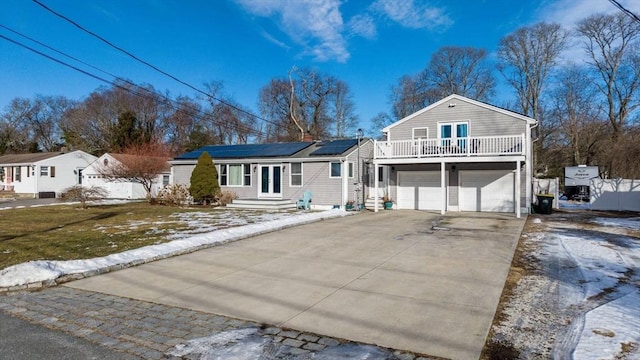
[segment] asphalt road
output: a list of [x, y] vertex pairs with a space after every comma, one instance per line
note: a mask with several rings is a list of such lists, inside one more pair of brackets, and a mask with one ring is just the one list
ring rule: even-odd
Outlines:
[[60, 199], [49, 199], [43, 198], [45, 199], [19, 199], [15, 200], [11, 199], [0, 199], [0, 208], [11, 208], [22, 207], [39, 206], [60, 203]]
[[88, 341], [59, 331], [55, 331], [39, 326], [9, 315], [0, 310], [0, 358], [16, 360], [49, 359], [74, 360], [101, 359], [109, 360], [136, 359], [130, 355], [115, 351]]

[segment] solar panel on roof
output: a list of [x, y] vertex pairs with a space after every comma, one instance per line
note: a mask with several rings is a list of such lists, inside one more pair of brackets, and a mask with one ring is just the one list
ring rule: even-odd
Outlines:
[[296, 142], [294, 143], [251, 144], [229, 145], [215, 145], [205, 146], [199, 149], [180, 155], [176, 159], [198, 159], [202, 153], [206, 151], [213, 159], [226, 159], [249, 158], [274, 157], [281, 157], [290, 156], [314, 144], [310, 142]]
[[343, 153], [350, 148], [357, 145], [357, 139], [348, 139], [344, 140], [336, 140], [330, 141], [319, 146], [320, 147], [309, 155], [315, 156], [326, 155], [338, 155]]

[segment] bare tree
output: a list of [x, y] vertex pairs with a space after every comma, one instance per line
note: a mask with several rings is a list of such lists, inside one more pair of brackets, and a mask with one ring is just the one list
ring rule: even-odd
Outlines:
[[393, 123], [393, 119], [388, 114], [384, 112], [380, 112], [375, 116], [371, 119], [371, 127], [368, 131], [371, 137], [373, 137], [379, 140], [383, 140], [384, 136], [381, 132], [382, 129], [389, 125]]
[[111, 154], [118, 161], [114, 163], [100, 164], [97, 170], [99, 174], [109, 181], [138, 183], [145, 189], [148, 201], [152, 203], [153, 199], [152, 189], [160, 174], [167, 171], [169, 168], [168, 160], [170, 159], [168, 150], [163, 144], [157, 143], [144, 143], [131, 145], [120, 154]]
[[438, 98], [443, 98], [453, 93], [481, 101], [489, 101], [493, 95], [496, 81], [488, 64], [486, 50], [467, 47], [446, 46], [439, 49], [432, 56], [426, 68], [420, 76], [421, 80], [425, 84], [424, 88], [432, 90]]
[[428, 64], [420, 73], [413, 75], [403, 75], [391, 89], [392, 112], [396, 119], [401, 119], [451, 94], [456, 94], [482, 101], [487, 101], [493, 96], [496, 81], [488, 64], [486, 50], [467, 47], [446, 46], [439, 49], [432, 55]]
[[330, 103], [329, 112], [329, 116], [333, 121], [333, 138], [352, 138], [354, 135], [358, 127], [358, 118], [355, 112], [355, 105], [347, 84], [340, 80], [336, 81], [332, 100]]
[[589, 63], [593, 68], [600, 79], [596, 83], [599, 90], [606, 98], [607, 108], [606, 112], [613, 131], [613, 140], [620, 136], [629, 115], [640, 106], [640, 99], [638, 95], [640, 84], [640, 45], [638, 39], [640, 39], [640, 23], [623, 13], [612, 15], [594, 15], [579, 21], [577, 29], [578, 33], [584, 37], [584, 47], [589, 57]]
[[267, 125], [267, 141], [301, 141], [301, 128], [304, 133], [308, 133], [319, 139], [341, 137], [346, 136], [349, 129], [357, 126], [357, 119], [349, 88], [346, 83], [332, 76], [328, 76], [311, 69], [295, 69], [290, 74], [290, 78], [273, 79], [260, 91], [259, 104], [262, 115], [271, 120], [272, 124]]
[[556, 87], [552, 92], [554, 101], [553, 117], [558, 119], [560, 123], [560, 132], [569, 149], [567, 162], [573, 165], [585, 164], [592, 165], [597, 161], [596, 157], [605, 132], [604, 123], [600, 117], [602, 108], [593, 99], [596, 94], [596, 90], [591, 79], [585, 69], [576, 65], [571, 65], [561, 70], [558, 75]]
[[88, 187], [80, 185], [74, 185], [74, 186], [64, 189], [61, 196], [61, 201], [80, 201], [82, 210], [88, 208], [87, 202], [92, 201], [100, 200], [105, 198], [109, 194], [104, 188], [97, 186], [92, 186]]
[[391, 87], [391, 92], [390, 101], [392, 105], [392, 113], [396, 120], [401, 119], [439, 100], [439, 95], [432, 90], [426, 89], [422, 80], [419, 75], [404, 75], [399, 79], [397, 84]]
[[102, 87], [92, 93], [85, 99], [67, 112], [61, 126], [67, 143], [77, 148], [96, 154], [112, 151], [113, 144], [117, 144], [116, 137], [118, 118], [122, 113], [129, 111], [135, 114], [136, 120], [140, 129], [150, 141], [157, 141], [164, 140], [166, 127], [163, 120], [169, 115], [170, 104], [150, 85], [138, 86], [126, 81], [118, 81], [114, 87]]
[[37, 151], [37, 144], [33, 138], [31, 133], [25, 120], [31, 110], [31, 103], [30, 99], [22, 98], [14, 98], [7, 106], [0, 117], [0, 154], [11, 153], [19, 153], [28, 152], [35, 142], [36, 146]]
[[[560, 54], [567, 46], [569, 35], [559, 24], [540, 23], [527, 27], [521, 27], [501, 40], [498, 49], [498, 57], [500, 61], [498, 67], [508, 82], [516, 91], [522, 113], [538, 120], [537, 130], [539, 139], [534, 145], [534, 163], [539, 159], [544, 148], [544, 136], [551, 131], [542, 119], [542, 94], [545, 88], [547, 79], [551, 71], [557, 64]], [[545, 164], [535, 164], [540, 168]]]

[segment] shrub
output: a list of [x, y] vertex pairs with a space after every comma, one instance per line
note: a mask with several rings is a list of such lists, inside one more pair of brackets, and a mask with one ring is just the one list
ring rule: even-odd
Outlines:
[[61, 195], [61, 200], [66, 201], [79, 201], [83, 209], [87, 209], [87, 201], [94, 201], [104, 199], [109, 193], [103, 188], [98, 186], [84, 187], [81, 185], [76, 185], [71, 187], [64, 189]]
[[230, 203], [234, 200], [238, 198], [237, 194], [231, 191], [226, 190], [219, 193], [215, 200], [218, 206], [225, 206]]
[[212, 159], [207, 152], [203, 152], [198, 161], [191, 175], [190, 182], [189, 192], [195, 201], [205, 203], [209, 203], [220, 194], [220, 187], [218, 183], [218, 175]]
[[191, 198], [189, 191], [186, 185], [182, 184], [171, 184], [163, 187], [159, 192], [157, 198], [160, 204], [166, 205], [177, 206], [183, 205], [189, 203]]

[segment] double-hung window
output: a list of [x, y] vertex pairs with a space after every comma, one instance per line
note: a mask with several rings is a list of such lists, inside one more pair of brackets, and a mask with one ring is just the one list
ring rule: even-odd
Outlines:
[[250, 164], [220, 164], [220, 186], [251, 186], [251, 181]]
[[412, 131], [413, 139], [416, 140], [426, 140], [428, 137], [428, 128], [424, 127], [425, 128], [413, 128]]
[[331, 162], [330, 165], [330, 177], [333, 178], [339, 178], [341, 177], [342, 163], [340, 162]]
[[455, 122], [453, 123], [441, 123], [439, 126], [439, 138], [441, 138], [441, 146], [448, 147], [457, 147], [462, 150], [466, 149], [467, 145], [468, 131], [468, 122]]
[[301, 163], [290, 163], [290, 185], [293, 186], [298, 187], [303, 186], [303, 164]]

